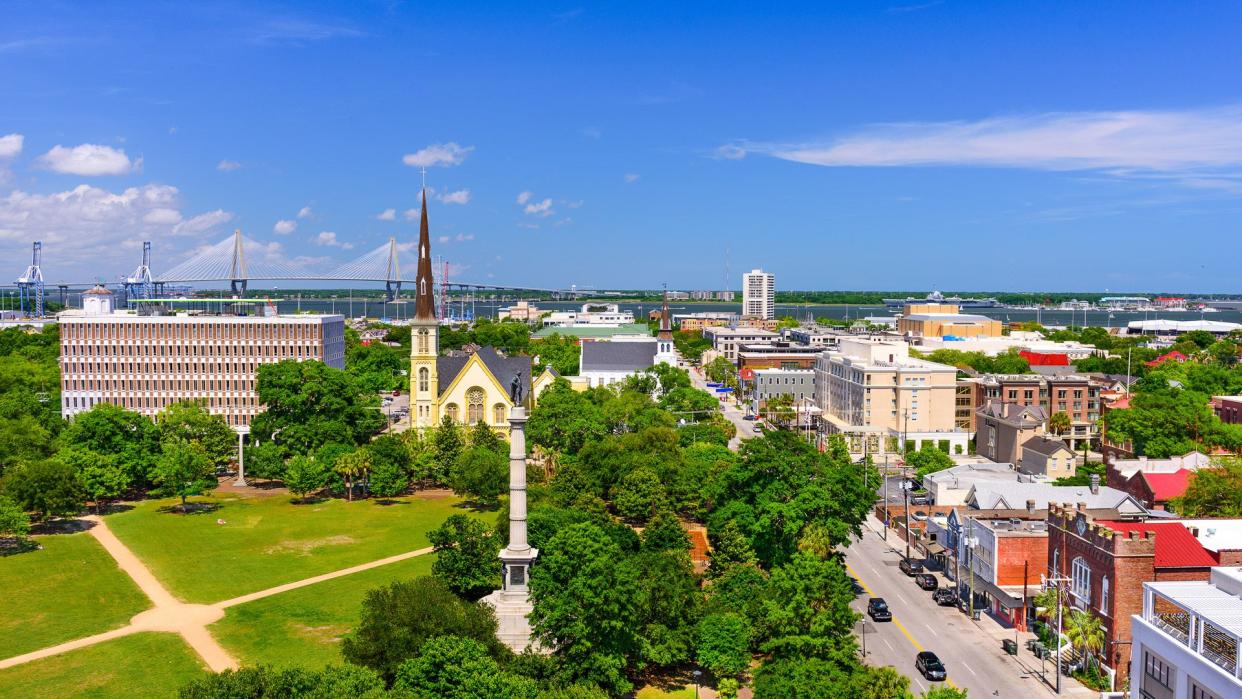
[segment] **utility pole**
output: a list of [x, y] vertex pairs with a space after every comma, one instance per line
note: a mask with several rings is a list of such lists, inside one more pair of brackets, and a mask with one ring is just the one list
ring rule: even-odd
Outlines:
[[[973, 549], [969, 563], [970, 573], [970, 577], [968, 605], [968, 614], [972, 621], [974, 618], [974, 593], [975, 571]], [[967, 545], [973, 545], [974, 541], [973, 534], [974, 520], [972, 518], [968, 520], [968, 534]]]
[[883, 540], [887, 542], [887, 531], [889, 527], [889, 502], [887, 497], [889, 477], [888, 474], [888, 456], [886, 452], [885, 457], [885, 471], [883, 475], [883, 500], [884, 510], [883, 533]]
[[909, 491], [911, 483], [908, 480], [902, 483], [902, 488], [904, 497], [905, 511], [905, 535], [906, 549], [905, 558], [909, 561], [910, 555], [910, 543], [911, 531], [909, 505]]
[[1055, 640], [1056, 644], [1056, 654], [1055, 671], [1056, 675], [1055, 690], [1057, 694], [1061, 694], [1062, 654], [1062, 644], [1063, 607], [1061, 600], [1061, 592], [1063, 583], [1071, 581], [1065, 577], [1060, 576], [1059, 571], [1053, 570], [1053, 577], [1048, 578], [1044, 581], [1049, 584], [1055, 584], [1057, 592], [1057, 632]]

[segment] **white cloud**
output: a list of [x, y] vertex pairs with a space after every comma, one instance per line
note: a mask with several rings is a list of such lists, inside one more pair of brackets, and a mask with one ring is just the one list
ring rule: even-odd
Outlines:
[[718, 159], [737, 160], [745, 158], [747, 154], [747, 150], [743, 145], [735, 144], [725, 144], [715, 149], [712, 156]]
[[438, 243], [442, 244], [447, 243], [451, 240], [450, 236], [444, 235], [438, 236]]
[[175, 209], [167, 208], [157, 208], [151, 210], [143, 216], [143, 222], [154, 224], [173, 225], [179, 223], [183, 218], [181, 213]]
[[516, 199], [516, 203], [520, 205], [524, 205], [530, 200], [532, 196], [532, 192], [528, 191], [523, 191], [517, 195]]
[[457, 234], [454, 239], [458, 242], [465, 242], [474, 240], [475, 235], [471, 234]]
[[552, 209], [552, 201], [549, 197], [540, 201], [528, 203], [524, 208], [524, 213], [530, 215], [544, 216], [544, 217], [552, 215], [554, 212]]
[[467, 204], [470, 200], [471, 194], [468, 188], [436, 195], [440, 202], [447, 204]]
[[412, 221], [420, 219], [421, 209], [419, 208], [412, 208], [406, 210], [402, 212], [403, 217], [408, 221]]
[[629, 173], [624, 175], [624, 179], [626, 183], [634, 183], [640, 179], [640, 175], [635, 173]]
[[293, 220], [281, 219], [274, 223], [273, 232], [278, 235], [287, 235], [293, 233], [297, 228], [297, 222]]
[[312, 241], [319, 246], [334, 247], [338, 247], [345, 250], [353, 249], [353, 244], [347, 242], [339, 241], [335, 232], [329, 231], [322, 231]]
[[173, 227], [172, 231], [173, 235], [189, 235], [203, 233], [226, 223], [233, 219], [234, 214], [218, 209], [217, 210], [200, 214], [180, 222]]
[[223, 172], [230, 172], [241, 168], [242, 164], [238, 161], [228, 160], [226, 159], [219, 162], [216, 167], [217, 170]]
[[302, 219], [308, 219], [312, 217], [313, 213], [310, 205], [302, 207], [297, 214], [297, 218]]
[[172, 226], [180, 222], [181, 194], [175, 186], [148, 184], [115, 192], [83, 184], [70, 190], [46, 194], [38, 194], [14, 190], [0, 196], [0, 254], [9, 259], [23, 259], [28, 255], [31, 240], [43, 240], [48, 259], [55, 259], [56, 278], [82, 280], [101, 275], [108, 276], [131, 269], [137, 261], [131, 250], [143, 240], [155, 240], [159, 246], [161, 259], [168, 260], [177, 255], [173, 241], [167, 238]]
[[463, 147], [453, 142], [430, 145], [414, 153], [406, 154], [403, 158], [404, 165], [416, 167], [454, 166], [460, 164], [468, 153], [472, 151], [474, 147]]
[[396, 210], [393, 208], [389, 208], [376, 215], [376, 220], [387, 221], [394, 221], [396, 218]]
[[23, 134], [12, 133], [4, 136], [0, 136], [0, 160], [5, 160], [14, 158], [22, 151], [24, 140]]
[[39, 165], [54, 172], [84, 176], [117, 175], [127, 174], [139, 168], [142, 159], [132, 163], [123, 150], [112, 148], [108, 146], [92, 144], [83, 144], [69, 149], [58, 144], [39, 159]]
[[968, 121], [879, 124], [827, 142], [752, 145], [738, 150], [764, 153], [785, 160], [825, 166], [875, 166], [884, 167], [932, 165], [1003, 167], [1056, 171], [1101, 170], [1117, 175], [1140, 175], [1144, 173], [1184, 173], [1242, 169], [1242, 105], [1224, 108], [1180, 111], [1059, 112]]

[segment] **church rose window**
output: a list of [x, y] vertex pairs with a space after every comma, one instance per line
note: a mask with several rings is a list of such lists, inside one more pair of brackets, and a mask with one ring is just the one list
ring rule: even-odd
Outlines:
[[473, 425], [484, 420], [484, 406], [485, 394], [482, 388], [478, 387], [472, 387], [466, 391], [466, 397], [468, 405], [467, 410], [468, 424]]

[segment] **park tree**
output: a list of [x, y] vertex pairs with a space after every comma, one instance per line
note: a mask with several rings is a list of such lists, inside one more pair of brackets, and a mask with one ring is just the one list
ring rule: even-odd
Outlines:
[[0, 542], [8, 540], [20, 547], [24, 544], [30, 530], [30, 518], [18, 503], [6, 495], [0, 495]]
[[237, 435], [229, 426], [223, 416], [210, 413], [200, 402], [184, 401], [167, 406], [157, 417], [156, 423], [160, 433], [161, 443], [176, 440], [198, 444], [215, 466], [225, 465], [236, 456], [237, 446]]
[[470, 603], [459, 598], [441, 581], [432, 577], [418, 577], [370, 590], [363, 601], [360, 624], [342, 641], [342, 654], [348, 662], [374, 669], [390, 683], [394, 680], [399, 666], [406, 660], [417, 657], [425, 643], [435, 637], [453, 635], [476, 640], [486, 647], [493, 657], [504, 658], [508, 652], [496, 638], [497, 623], [492, 609], [485, 605]]
[[1050, 416], [1048, 422], [1048, 428], [1054, 435], [1063, 435], [1069, 432], [1072, 427], [1072, 422], [1069, 415], [1063, 411], [1057, 411]]
[[642, 550], [650, 552], [670, 551], [684, 553], [688, 553], [690, 549], [690, 541], [684, 529], [675, 514], [666, 509], [660, 509], [652, 518], [642, 533]]
[[652, 514], [655, 508], [667, 503], [667, 494], [659, 476], [652, 468], [641, 467], [632, 471], [622, 478], [615, 487], [613, 493], [613, 501], [618, 513], [623, 517], [644, 523]]
[[484, 644], [470, 638], [449, 635], [435, 637], [423, 644], [418, 656], [401, 664], [396, 673], [395, 689], [409, 692], [416, 697], [434, 697], [438, 699], [536, 699], [540, 694], [538, 685], [534, 680], [503, 670]]
[[537, 375], [541, 373], [549, 366], [562, 376], [577, 376], [579, 372], [581, 350], [577, 338], [571, 335], [562, 336], [558, 333], [553, 333], [547, 337], [531, 342], [529, 350], [530, 354], [538, 359], [532, 367], [532, 374]]
[[527, 433], [532, 443], [546, 450], [566, 454], [576, 454], [586, 442], [601, 437], [604, 433], [604, 422], [600, 409], [583, 394], [572, 389], [568, 381], [559, 378], [541, 394], [527, 424]]
[[449, 483], [450, 472], [458, 457], [466, 447], [466, 438], [460, 426], [451, 418], [445, 415], [438, 426], [432, 439], [432, 447], [438, 467], [435, 479], [441, 483]]
[[346, 370], [354, 379], [359, 387], [366, 392], [377, 393], [401, 388], [405, 382], [402, 372], [404, 368], [403, 356], [408, 356], [408, 351], [403, 355], [399, 349], [391, 347], [381, 342], [373, 342], [369, 344], [351, 344], [346, 353]]
[[[410, 473], [399, 461], [388, 459], [377, 461], [372, 457], [370, 475], [368, 481], [370, 492], [374, 495], [385, 498], [394, 497], [404, 494], [410, 487]], [[370, 450], [364, 446], [364, 450]]]
[[458, 494], [471, 497], [486, 507], [494, 506], [508, 487], [508, 468], [507, 459], [501, 454], [487, 447], [471, 446], [459, 455], [450, 472], [450, 481], [453, 491]]
[[765, 403], [761, 413], [769, 420], [787, 426], [793, 423], [796, 418], [796, 412], [794, 406], [794, 397], [790, 394], [781, 394], [768, 399]]
[[116, 462], [127, 470], [130, 483], [137, 487], [142, 487], [153, 481], [149, 473], [162, 453], [160, 430], [150, 419], [136, 412], [127, 410], [108, 403], [98, 403], [86, 412], [78, 414], [61, 434], [60, 441], [63, 445], [103, 455], [116, 457]]
[[1173, 509], [1184, 517], [1242, 517], [1242, 458], [1219, 459], [1212, 468], [1196, 470], [1190, 477], [1187, 488], [1183, 495], [1173, 500], [1172, 505]]
[[636, 609], [635, 624], [639, 643], [637, 657], [631, 662], [636, 670], [650, 666], [671, 667], [693, 659], [696, 640], [696, 628], [703, 603], [703, 593], [687, 551], [645, 549], [629, 557], [628, 563], [636, 571], [637, 591], [634, 601]]
[[709, 555], [710, 559], [708, 574], [712, 577], [718, 577], [723, 574], [731, 567], [737, 565], [749, 566], [757, 563], [756, 556], [747, 538], [734, 520], [726, 520], [722, 526], [709, 529], [709, 540], [712, 545]]
[[474, 601], [500, 586], [502, 567], [498, 554], [501, 547], [500, 539], [495, 530], [481, 521], [462, 514], [451, 515], [439, 528], [427, 533], [437, 555], [432, 565], [432, 574], [443, 582], [452, 591], [467, 600]]
[[59, 517], [70, 517], [76, 515], [81, 508], [85, 493], [73, 467], [60, 461], [50, 459], [21, 465], [9, 469], [0, 481], [0, 493], [9, 497], [24, 511], [34, 513], [37, 522]]
[[659, 401], [660, 407], [671, 413], [676, 417], [691, 422], [706, 420], [719, 410], [719, 403], [717, 399], [704, 391], [688, 386], [677, 386], [663, 393]]
[[117, 456], [84, 449], [70, 447], [62, 450], [55, 458], [73, 467], [82, 485], [85, 496], [93, 502], [97, 514], [101, 514], [107, 502], [119, 498], [130, 488], [131, 484], [129, 472], [120, 464]]
[[354, 665], [329, 666], [314, 670], [298, 667], [282, 668], [260, 665], [214, 673], [206, 673], [182, 687], [178, 694], [179, 699], [330, 699], [338, 697], [356, 697], [362, 699], [381, 699], [388, 695], [383, 679], [372, 670]]
[[176, 496], [180, 498], [182, 512], [186, 511], [188, 496], [197, 495], [215, 486], [214, 466], [200, 444], [178, 440], [171, 440], [163, 444], [162, 452], [153, 469], [152, 478], [156, 485], [159, 493], [165, 496]]
[[372, 469], [372, 463], [371, 452], [366, 449], [359, 449], [338, 457], [333, 464], [333, 471], [342, 478], [347, 495], [347, 500], [352, 501], [354, 486], [357, 480], [366, 476]]
[[245, 447], [245, 462], [246, 476], [271, 480], [282, 480], [285, 473], [285, 461], [282, 449], [274, 442], [269, 440], [256, 445]]
[[590, 522], [570, 525], [556, 533], [541, 551], [539, 565], [532, 567], [529, 584], [534, 607], [530, 617], [535, 635], [559, 660], [564, 680], [593, 682], [613, 693], [623, 694], [632, 688], [624, 672], [639, 649], [634, 624], [636, 614], [637, 583], [635, 569], [626, 563], [617, 544], [599, 527]]
[[258, 366], [255, 390], [266, 410], [255, 417], [251, 426], [251, 434], [262, 441], [274, 439], [288, 454], [309, 454], [328, 443], [362, 444], [384, 427], [384, 419], [378, 409], [379, 397], [359, 386], [356, 380], [345, 372], [317, 361], [284, 360], [280, 362]]
[[321, 490], [327, 483], [329, 476], [329, 470], [326, 464], [312, 456], [297, 454], [289, 460], [284, 478], [284, 484], [296, 497], [295, 502], [306, 502], [308, 496]]
[[854, 651], [855, 643], [851, 630], [860, 616], [848, 606], [854, 597], [852, 583], [839, 559], [824, 560], [808, 553], [798, 553], [787, 564], [773, 570], [768, 587], [769, 594], [762, 606], [765, 630], [762, 649], [776, 657], [841, 657]]
[[719, 356], [715, 358], [704, 367], [705, 374], [709, 380], [736, 389], [738, 385], [737, 380], [737, 369], [725, 356]]
[[721, 679], [738, 677], [748, 669], [751, 659], [750, 646], [751, 628], [747, 619], [737, 613], [725, 612], [705, 616], [699, 623], [696, 651], [697, 661], [716, 677]]

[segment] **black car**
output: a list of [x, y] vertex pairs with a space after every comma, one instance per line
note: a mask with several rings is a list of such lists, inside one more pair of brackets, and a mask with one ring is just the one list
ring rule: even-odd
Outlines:
[[940, 606], [955, 606], [957, 595], [955, 588], [940, 588], [935, 590], [932, 596], [934, 602]]
[[947, 674], [945, 667], [936, 654], [930, 651], [923, 651], [918, 653], [916, 657], [915, 668], [927, 679], [933, 681], [945, 681]]
[[914, 576], [915, 581], [918, 586], [924, 590], [931, 591], [937, 590], [938, 586], [938, 580], [934, 575], [927, 573], [921, 573]]
[[869, 599], [867, 606], [867, 614], [871, 617], [873, 621], [892, 621], [892, 615], [885, 600], [882, 598], [874, 597]]
[[923, 572], [923, 566], [921, 562], [914, 559], [904, 558], [900, 561], [899, 566], [900, 570], [908, 576], [914, 576]]
[[920, 492], [916, 493], [912, 493], [909, 497], [910, 504], [915, 505], [927, 505], [930, 501], [930, 497], [928, 493], [924, 492]]

